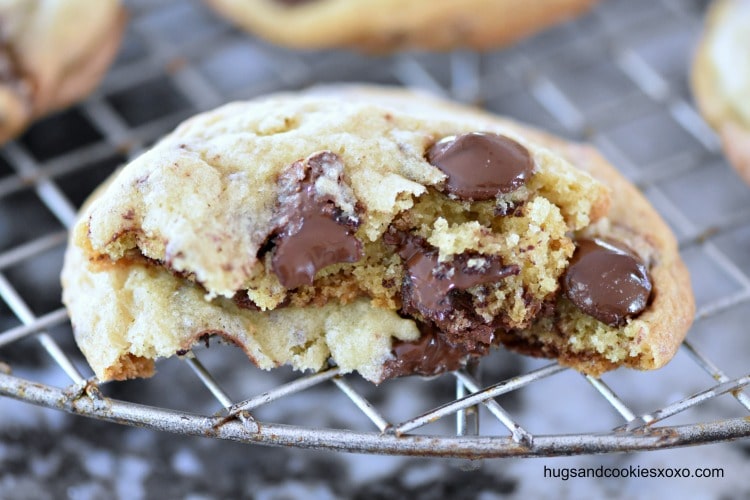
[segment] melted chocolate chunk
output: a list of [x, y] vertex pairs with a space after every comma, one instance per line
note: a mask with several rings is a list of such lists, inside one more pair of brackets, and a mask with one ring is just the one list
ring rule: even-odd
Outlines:
[[391, 228], [384, 237], [385, 243], [396, 247], [398, 253], [404, 261], [406, 271], [402, 285], [402, 314], [409, 316], [417, 316], [422, 322], [434, 324], [436, 329], [447, 343], [472, 351], [480, 345], [490, 345], [494, 338], [494, 332], [498, 325], [486, 321], [475, 312], [474, 297], [464, 290], [475, 286], [492, 283], [519, 272], [518, 266], [504, 266], [497, 256], [486, 256], [470, 252], [455, 257], [451, 262], [438, 263], [438, 250], [431, 246], [422, 238]]
[[352, 231], [338, 222], [329, 214], [324, 213], [326, 206], [315, 202], [311, 195], [303, 196], [303, 204], [299, 214], [302, 223], [298, 232], [282, 235], [276, 240], [276, 247], [272, 261], [273, 269], [283, 286], [290, 289], [303, 285], [311, 285], [318, 270], [330, 265], [340, 263], [352, 263], [358, 261], [362, 254], [361, 244], [353, 235]]
[[314, 182], [320, 177], [333, 173], [341, 183], [342, 166], [338, 156], [329, 152], [322, 152], [292, 166], [289, 173], [291, 178], [279, 179], [282, 186], [278, 213], [275, 225], [280, 228], [273, 241], [272, 268], [282, 285], [289, 289], [312, 284], [317, 271], [332, 264], [357, 262], [362, 256], [362, 244], [354, 235], [359, 222], [358, 218], [344, 215], [331, 196], [317, 194]]
[[599, 239], [584, 239], [576, 242], [577, 247], [563, 280], [563, 290], [566, 296], [583, 312], [611, 326], [621, 326], [630, 318], [639, 314], [647, 307], [652, 287], [646, 266], [630, 251], [618, 243]]
[[509, 193], [521, 187], [532, 174], [534, 166], [531, 156], [526, 148], [513, 140], [501, 135], [477, 132], [442, 138], [427, 151], [427, 160], [442, 171], [448, 176], [444, 189], [449, 193], [463, 200], [473, 201], [490, 200], [501, 194]]
[[520, 273], [517, 265], [504, 266], [498, 256], [487, 256], [471, 252], [458, 255], [448, 262], [438, 263], [438, 250], [430, 246], [423, 238], [392, 230], [386, 234], [385, 242], [397, 247], [397, 252], [405, 263], [411, 298], [418, 310], [426, 317], [439, 317], [453, 308], [453, 302], [450, 292], [454, 290], [462, 291], [478, 285], [496, 282], [506, 277]]
[[497, 332], [507, 328], [501, 317], [488, 321], [475, 311], [483, 302], [481, 295], [475, 296], [465, 290], [495, 283], [509, 276], [518, 274], [521, 270], [515, 265], [504, 265], [498, 256], [488, 256], [472, 252], [465, 252], [446, 262], [438, 262], [438, 249], [430, 245], [425, 239], [391, 226], [384, 236], [384, 242], [395, 249], [404, 262], [405, 269], [401, 297], [402, 307], [400, 313], [415, 320], [422, 336], [415, 342], [394, 341], [392, 350], [393, 358], [384, 364], [383, 379], [415, 374], [431, 376], [463, 367], [468, 360], [486, 355], [492, 345], [500, 341]]
[[398, 341], [394, 342], [392, 353], [394, 358], [387, 361], [384, 365], [383, 378], [385, 379], [416, 374], [424, 376], [432, 376], [448, 371], [457, 370], [464, 366], [470, 357], [477, 357], [485, 355], [489, 349], [489, 344], [477, 344], [476, 350], [471, 350], [462, 345], [450, 345], [433, 325], [418, 323], [421, 334], [420, 338], [415, 342]]

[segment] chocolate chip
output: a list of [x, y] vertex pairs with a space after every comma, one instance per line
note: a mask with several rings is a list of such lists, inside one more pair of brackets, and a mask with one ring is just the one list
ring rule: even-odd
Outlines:
[[530, 153], [524, 146], [507, 137], [495, 134], [474, 132], [444, 138], [433, 145], [427, 152], [427, 160], [442, 171], [448, 176], [444, 190], [462, 200], [473, 201], [490, 200], [501, 194], [509, 193], [523, 186], [532, 173], [534, 166]]
[[302, 209], [298, 214], [302, 222], [299, 231], [281, 236], [276, 241], [276, 247], [272, 261], [273, 269], [283, 286], [291, 289], [305, 284], [311, 285], [318, 270], [333, 264], [358, 262], [362, 255], [361, 244], [347, 227], [341, 224], [329, 215], [324, 213], [321, 206], [313, 202], [311, 196], [305, 196]]
[[386, 243], [396, 246], [399, 255], [405, 263], [411, 298], [420, 313], [426, 317], [439, 317], [453, 308], [450, 292], [454, 290], [464, 290], [482, 284], [493, 283], [512, 275], [518, 274], [519, 269], [517, 265], [504, 266], [498, 256], [486, 256], [471, 252], [458, 255], [450, 261], [438, 263], [438, 250], [430, 245], [422, 238], [406, 233], [390, 230], [385, 237]]
[[421, 335], [417, 341], [410, 342], [402, 341], [394, 341], [392, 352], [394, 357], [384, 363], [383, 378], [385, 379], [409, 375], [433, 376], [448, 371], [456, 370], [464, 366], [470, 357], [477, 357], [485, 355], [489, 349], [489, 344], [481, 344], [473, 351], [461, 345], [453, 345], [447, 342], [444, 337], [433, 325], [417, 322]]
[[499, 257], [482, 255], [472, 252], [461, 254], [446, 262], [438, 262], [438, 251], [422, 238], [391, 227], [384, 237], [385, 244], [393, 246], [404, 261], [405, 273], [401, 288], [401, 314], [435, 326], [445, 341], [452, 345], [471, 351], [492, 343], [495, 338], [495, 330], [503, 325], [500, 318], [488, 320], [477, 313], [476, 308], [482, 301], [465, 290], [472, 287], [496, 282], [519, 272], [518, 265], [504, 266]]
[[566, 296], [583, 312], [611, 326], [621, 326], [630, 318], [640, 314], [647, 306], [652, 289], [652, 285], [645, 265], [629, 250], [620, 243], [601, 239], [583, 239], [576, 242], [577, 247], [563, 280], [563, 290]]
[[465, 290], [474, 287], [497, 282], [520, 271], [517, 265], [504, 265], [499, 257], [482, 255], [475, 252], [467, 252], [457, 255], [449, 261], [439, 262], [438, 249], [432, 246], [423, 238], [391, 226], [384, 236], [384, 243], [393, 247], [404, 262], [405, 272], [401, 296], [402, 307], [401, 314], [415, 319], [422, 335], [416, 342], [395, 341], [393, 349], [394, 358], [384, 364], [384, 379], [412, 374], [429, 376], [457, 369], [464, 365], [469, 358], [485, 355], [496, 338], [496, 329], [502, 325], [496, 321], [487, 321], [475, 311], [475, 297]]
[[354, 235], [359, 222], [356, 217], [344, 214], [331, 196], [318, 194], [316, 190], [315, 181], [322, 176], [333, 177], [340, 183], [343, 170], [340, 158], [331, 152], [323, 152], [312, 156], [303, 162], [297, 162], [291, 166], [285, 177], [280, 178], [281, 189], [279, 207], [275, 223], [279, 230], [273, 241], [272, 269], [284, 287], [290, 289], [303, 285], [312, 285], [316, 272], [332, 264], [357, 262], [362, 256], [362, 245]]

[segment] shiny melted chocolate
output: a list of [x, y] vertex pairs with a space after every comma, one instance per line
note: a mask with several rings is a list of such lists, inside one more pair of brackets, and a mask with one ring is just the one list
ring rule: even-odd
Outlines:
[[420, 338], [415, 342], [395, 341], [392, 350], [393, 358], [385, 362], [383, 369], [383, 378], [385, 379], [415, 374], [425, 376], [431, 376], [459, 369], [464, 366], [470, 357], [477, 357], [485, 355], [489, 349], [489, 344], [480, 344], [472, 351], [461, 345], [450, 345], [434, 326], [418, 323], [421, 334]]
[[474, 132], [444, 138], [433, 145], [427, 152], [427, 160], [446, 174], [448, 178], [444, 187], [445, 191], [463, 200], [472, 201], [490, 200], [501, 194], [509, 193], [523, 186], [533, 172], [534, 166], [533, 160], [528, 150], [523, 146], [510, 138], [497, 134]]
[[611, 326], [621, 326], [629, 319], [639, 314], [647, 307], [652, 289], [650, 278], [645, 264], [628, 249], [619, 243], [600, 239], [583, 239], [576, 242], [577, 248], [563, 279], [563, 292], [581, 311]]
[[304, 178], [292, 188], [294, 193], [284, 193], [284, 202], [280, 204], [278, 219], [284, 223], [273, 241], [272, 268], [282, 285], [289, 290], [304, 285], [312, 285], [316, 272], [332, 264], [357, 262], [363, 255], [361, 242], [354, 236], [359, 221], [344, 215], [331, 198], [316, 194], [315, 181], [322, 173], [322, 169], [332, 162], [340, 162], [338, 156], [329, 152], [323, 152], [308, 159], [306, 163], [294, 165], [304, 170]]
[[449, 262], [438, 263], [438, 249], [432, 248], [423, 238], [400, 233], [397, 238], [389, 240], [397, 245], [397, 251], [405, 264], [412, 293], [412, 300], [423, 315], [428, 316], [444, 313], [454, 307], [449, 293], [453, 290], [464, 290], [482, 284], [493, 283], [519, 272], [518, 266], [505, 266], [497, 256], [486, 256], [470, 252], [459, 255]]
[[405, 272], [401, 293], [402, 303], [401, 313], [417, 320], [419, 324], [428, 325], [440, 338], [435, 341], [467, 353], [487, 348], [493, 342], [498, 325], [489, 323], [476, 313], [473, 295], [465, 291], [469, 288], [496, 282], [519, 272], [518, 266], [504, 266], [497, 256], [486, 256], [470, 252], [457, 256], [451, 261], [439, 263], [437, 250], [420, 237], [391, 228], [384, 237], [386, 244], [394, 247], [404, 262]]

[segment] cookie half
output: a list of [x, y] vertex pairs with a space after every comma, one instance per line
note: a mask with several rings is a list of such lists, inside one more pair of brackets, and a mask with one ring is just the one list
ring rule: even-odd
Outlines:
[[43, 2], [19, 0], [13, 0], [0, 3], [0, 144], [19, 134], [36, 118], [74, 103], [88, 94], [99, 82], [115, 55], [119, 46], [126, 19], [124, 11], [118, 0], [52, 0]]
[[697, 50], [692, 69], [692, 88], [701, 113], [713, 128], [719, 133], [724, 150], [730, 162], [746, 182], [750, 184], [750, 3], [746, 0], [718, 0], [712, 3], [707, 14], [703, 35]]
[[[692, 319], [693, 305], [688, 276], [669, 230], [641, 195], [589, 148], [563, 142], [497, 117], [422, 95], [373, 88], [331, 89], [298, 94], [280, 94], [225, 106], [194, 117], [111, 178], [87, 203], [71, 236], [63, 271], [64, 297], [79, 345], [101, 380], [151, 375], [155, 358], [184, 354], [200, 339], [214, 334], [239, 345], [261, 369], [287, 364], [301, 370], [324, 368], [330, 360], [346, 372], [355, 370], [373, 382], [408, 374], [431, 375], [460, 367], [502, 343], [531, 354], [555, 357], [592, 375], [622, 365], [648, 369], [663, 365], [674, 354]], [[586, 271], [591, 254], [620, 273], [597, 278]], [[574, 274], [572, 264], [584, 259], [583, 271]]]
[[343, 0], [209, 0], [209, 4], [234, 23], [273, 42], [298, 48], [357, 47], [378, 52], [407, 48], [449, 49], [458, 47], [489, 48], [507, 44], [577, 15], [591, 6], [596, 0], [361, 0], [354, 2]]

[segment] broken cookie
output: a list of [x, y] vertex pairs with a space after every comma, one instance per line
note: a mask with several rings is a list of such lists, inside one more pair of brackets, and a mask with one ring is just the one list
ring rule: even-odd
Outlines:
[[63, 271], [64, 296], [78, 343], [98, 377], [103, 380], [151, 375], [156, 358], [186, 353], [199, 339], [215, 334], [241, 347], [255, 364], [266, 369], [288, 364], [299, 370], [320, 370], [333, 361], [343, 372], [356, 371], [373, 382], [410, 374], [432, 375], [459, 368], [501, 344], [535, 355], [550, 356], [591, 375], [622, 365], [648, 369], [664, 365], [674, 353], [692, 320], [693, 305], [688, 276], [669, 230], [642, 196], [589, 148], [566, 143], [489, 114], [405, 91], [355, 87], [276, 95], [223, 107], [194, 117], [121, 170], [91, 197], [72, 233]]

